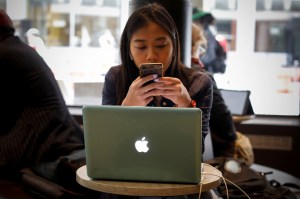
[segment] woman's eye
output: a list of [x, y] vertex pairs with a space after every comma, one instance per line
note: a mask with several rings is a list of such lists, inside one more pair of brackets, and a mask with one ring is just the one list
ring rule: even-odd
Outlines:
[[146, 49], [146, 46], [136, 46], [135, 48], [139, 49], [140, 50]]
[[163, 45], [158, 45], [155, 47], [159, 48], [163, 48], [167, 46], [167, 44], [161, 44]]

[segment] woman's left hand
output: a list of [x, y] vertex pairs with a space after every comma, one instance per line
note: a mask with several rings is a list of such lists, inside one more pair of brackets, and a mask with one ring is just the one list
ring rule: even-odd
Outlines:
[[162, 96], [170, 100], [174, 103], [179, 107], [191, 107], [191, 98], [186, 88], [178, 78], [168, 77], [163, 77], [159, 79], [160, 84], [161, 83], [165, 83], [156, 88], [159, 89], [161, 91], [160, 94]]

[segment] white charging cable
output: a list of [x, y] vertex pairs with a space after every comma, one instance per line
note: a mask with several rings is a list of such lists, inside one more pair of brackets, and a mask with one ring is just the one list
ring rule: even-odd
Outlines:
[[199, 188], [199, 195], [198, 199], [200, 199], [201, 195], [202, 187], [204, 176], [205, 175], [210, 175], [219, 177], [223, 180], [225, 187], [226, 191], [227, 199], [229, 199], [229, 196], [228, 189], [226, 181], [227, 181], [233, 185], [237, 188], [249, 199], [250, 199], [249, 195], [237, 185], [231, 181], [223, 177], [222, 173], [220, 171], [221, 175], [219, 175], [207, 172], [204, 171], [204, 165], [209, 167], [213, 167], [215, 170], [216, 168], [208, 164], [204, 163], [202, 163], [201, 166], [201, 178]]

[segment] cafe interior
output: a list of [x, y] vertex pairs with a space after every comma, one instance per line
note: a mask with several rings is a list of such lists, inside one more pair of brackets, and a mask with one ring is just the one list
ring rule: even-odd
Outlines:
[[[182, 62], [189, 66], [191, 45], [190, 46], [191, 35], [190, 27], [193, 8], [211, 13], [216, 20], [214, 26], [217, 36], [226, 42], [226, 72], [213, 74], [218, 86], [224, 92], [224, 99], [227, 105], [231, 109], [235, 128], [249, 138], [254, 153], [254, 162], [251, 167], [257, 170], [265, 172], [273, 172], [267, 179], [275, 179], [281, 183], [292, 183], [300, 186], [300, 68], [300, 0], [169, 0], [165, 0], [167, 8], [175, 10], [174, 19], [181, 35], [181, 44]], [[52, 70], [69, 110], [76, 120], [82, 125], [82, 106], [87, 105], [101, 105], [102, 99], [101, 95], [105, 76], [110, 67], [120, 63], [119, 52], [120, 38], [127, 19], [134, 10], [147, 3], [161, 1], [131, 0], [27, 0], [23, 1], [13, 0], [0, 0], [0, 8], [5, 10], [12, 19], [18, 36], [29, 45], [33, 45]], [[17, 198], [9, 195], [24, 194], [18, 189], [13, 188], [9, 191], [3, 190], [0, 183], [0, 198]], [[209, 158], [213, 158], [213, 153], [208, 149], [206, 154]], [[206, 146], [210, 148], [210, 138], [206, 139]], [[300, 198], [300, 189], [295, 189], [297, 193], [297, 198]], [[32, 198], [27, 195], [21, 198]]]

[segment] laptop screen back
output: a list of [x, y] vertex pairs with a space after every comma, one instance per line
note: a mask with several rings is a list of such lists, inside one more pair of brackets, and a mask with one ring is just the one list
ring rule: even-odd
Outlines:
[[[232, 90], [220, 89], [220, 91], [224, 100], [225, 103], [230, 111], [232, 115], [237, 115], [239, 116], [244, 115], [253, 114], [252, 106], [250, 109], [251, 104], [250, 103], [249, 97], [250, 95], [250, 91], [246, 90]], [[249, 110], [251, 109], [252, 111]]]
[[86, 150], [86, 159], [87, 173], [89, 177], [96, 179], [122, 180], [129, 181], [145, 181], [187, 183], [198, 183], [200, 179], [201, 155], [201, 139], [202, 113], [200, 109], [194, 108], [174, 108], [152, 107], [135, 107], [113, 106], [96, 106], [90, 105], [83, 108], [83, 122]]

